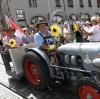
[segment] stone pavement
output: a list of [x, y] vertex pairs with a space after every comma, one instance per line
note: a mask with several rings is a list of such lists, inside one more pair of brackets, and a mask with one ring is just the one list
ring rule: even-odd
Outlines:
[[22, 99], [24, 98], [20, 96], [15, 92], [11, 90], [5, 86], [1, 84], [0, 85], [0, 99]]
[[8, 86], [9, 86], [9, 84], [8, 79], [11, 78], [10, 75], [9, 77], [5, 71], [5, 68], [3, 64], [3, 62], [0, 54], [0, 84], [2, 82], [4, 84]]
[[[27, 98], [28, 99], [79, 99], [76, 93], [77, 91], [75, 87], [73, 86], [69, 86], [69, 84], [67, 83], [64, 85], [59, 85], [54, 83], [50, 86], [51, 87], [47, 89], [42, 91], [38, 91], [33, 88], [32, 87], [32, 86], [28, 84], [28, 83], [25, 79], [25, 78], [18, 80], [14, 79], [6, 74], [5, 70], [1, 57], [0, 58], [0, 83], [2, 83], [8, 87], [9, 88], [15, 91], [19, 94]], [[10, 98], [4, 98], [0, 97], [0, 99], [17, 99], [12, 97]], [[2, 91], [4, 91], [3, 89]]]

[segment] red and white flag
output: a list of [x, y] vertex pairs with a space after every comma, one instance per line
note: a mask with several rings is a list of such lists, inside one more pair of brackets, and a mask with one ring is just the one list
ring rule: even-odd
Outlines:
[[23, 30], [18, 23], [14, 22], [12, 19], [7, 16], [5, 16], [5, 20], [8, 26], [9, 27], [16, 30], [15, 35], [20, 37], [21, 38], [24, 34]]

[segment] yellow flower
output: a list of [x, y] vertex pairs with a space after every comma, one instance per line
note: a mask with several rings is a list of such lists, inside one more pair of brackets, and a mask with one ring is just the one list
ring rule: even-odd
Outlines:
[[48, 45], [48, 50], [51, 50], [49, 51], [54, 50], [55, 50], [56, 46], [54, 45]]
[[52, 36], [56, 37], [60, 36], [60, 32], [61, 32], [60, 26], [56, 25], [58, 24], [54, 24], [50, 27]]
[[12, 47], [12, 48], [16, 46], [16, 40], [15, 39], [11, 39], [9, 42], [10, 47]]

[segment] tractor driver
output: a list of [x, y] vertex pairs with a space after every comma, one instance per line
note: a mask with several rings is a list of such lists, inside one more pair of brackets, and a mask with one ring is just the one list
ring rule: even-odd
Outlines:
[[[46, 22], [42, 21], [40, 21], [36, 26], [36, 27], [38, 30], [38, 31], [34, 36], [34, 42], [36, 43], [37, 47], [45, 50], [47, 49], [48, 51], [49, 45], [53, 45], [54, 43], [54, 39], [51, 35], [51, 33], [48, 29], [48, 24]], [[54, 48], [54, 47], [53, 46], [53, 48]]]
[[[34, 35], [34, 42], [36, 43], [37, 47], [44, 50], [48, 55], [51, 62], [51, 64], [58, 65], [58, 63], [56, 55], [57, 54], [55, 50], [56, 50], [55, 38], [53, 37], [51, 33], [48, 29], [48, 24], [47, 23], [42, 21], [43, 22], [39, 22], [36, 26], [37, 27], [39, 31]], [[58, 72], [58, 68], [54, 68], [55, 74], [56, 72], [57, 70]]]

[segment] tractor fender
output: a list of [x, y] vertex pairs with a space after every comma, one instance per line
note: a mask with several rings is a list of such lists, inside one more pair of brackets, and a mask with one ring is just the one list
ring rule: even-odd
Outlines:
[[50, 60], [44, 51], [41, 50], [37, 48], [29, 48], [25, 51], [27, 52], [31, 52], [30, 51], [37, 54], [38, 56], [42, 58], [47, 65], [50, 73], [51, 78], [52, 77], [54, 77], [54, 73], [53, 68], [50, 67], [50, 63], [51, 64]]

